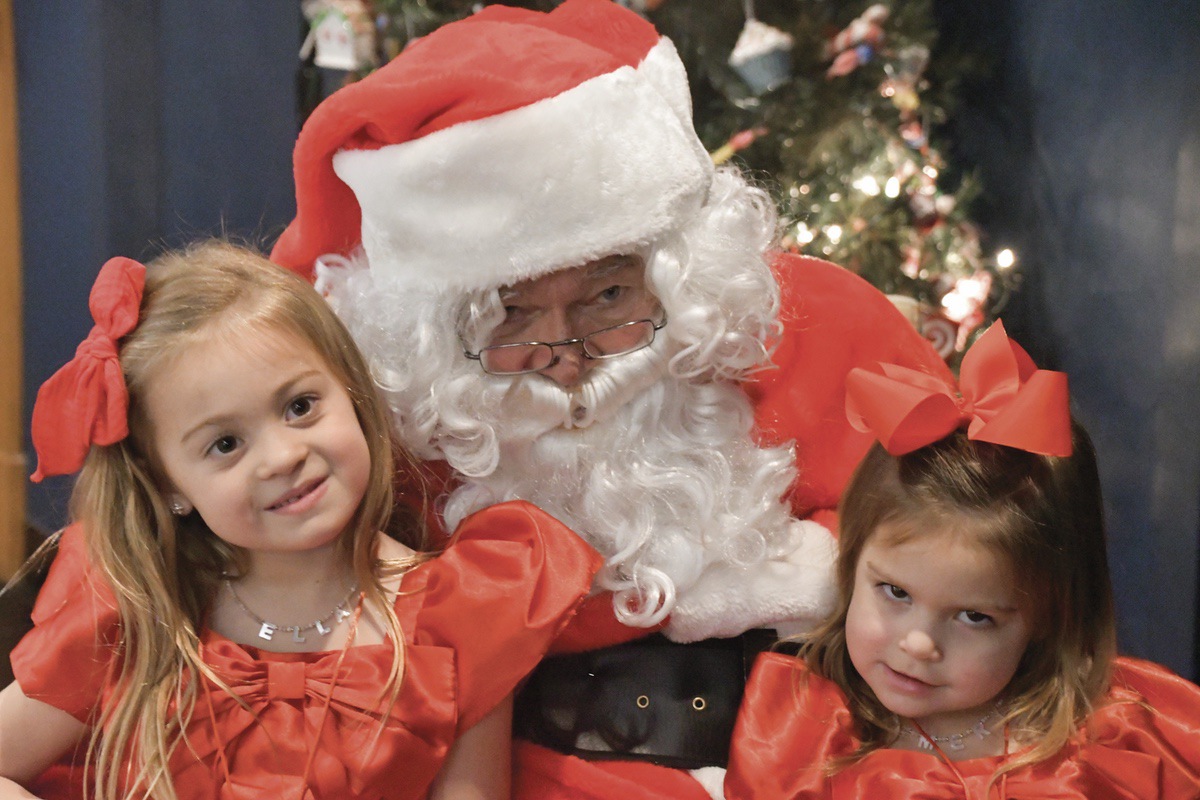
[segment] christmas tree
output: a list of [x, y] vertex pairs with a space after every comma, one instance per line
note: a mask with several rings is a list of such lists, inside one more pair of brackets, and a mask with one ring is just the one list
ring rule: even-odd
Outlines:
[[[1011, 251], [989, 252], [970, 216], [970, 202], [978, 188], [973, 177], [947, 163], [936, 140], [953, 107], [954, 91], [960, 78], [978, 66], [969, 55], [938, 48], [930, 0], [893, 0], [888, 4], [836, 0], [627, 0], [625, 4], [648, 17], [678, 48], [691, 78], [697, 130], [717, 163], [734, 163], [769, 190], [777, 200], [783, 225], [783, 247], [843, 264], [886, 292], [947, 358], [954, 362], [976, 332], [997, 313], [1017, 282]], [[350, 75], [363, 74], [399, 52], [408, 42], [485, 4], [468, 0], [312, 0], [305, 9], [314, 27], [340, 13], [365, 54]], [[555, 0], [505, 0], [506, 4], [550, 11]]]

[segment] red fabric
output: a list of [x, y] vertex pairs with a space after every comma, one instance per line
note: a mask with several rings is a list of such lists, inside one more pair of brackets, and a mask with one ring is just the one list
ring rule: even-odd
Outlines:
[[580, 607], [578, 612], [564, 631], [556, 640], [550, 653], [559, 654], [577, 653], [628, 642], [657, 631], [666, 626], [666, 620], [650, 628], [633, 628], [618, 621], [614, 613], [612, 592], [605, 592], [589, 597]]
[[[121, 637], [116, 603], [109, 585], [89, 564], [82, 528], [76, 523], [61, 532], [57, 553], [37, 598], [31, 617], [34, 627], [11, 652], [10, 659], [14, 675], [25, 693], [67, 712], [82, 722], [88, 723], [106, 679], [113, 652]], [[56, 673], [57, 665], [70, 666], [70, 675]]]
[[513, 797], [543, 800], [608, 800], [615, 797], [624, 800], [711, 800], [707, 792], [685, 771], [660, 767], [652, 764], [628, 761], [587, 761], [571, 756], [567, 756], [527, 742], [517, 741], [515, 745]]
[[980, 337], [963, 358], [958, 389], [928, 374], [891, 364], [852, 370], [847, 379], [847, 414], [853, 428], [873, 434], [892, 455], [903, 455], [937, 441], [964, 426], [969, 439], [1017, 448], [1042, 455], [1070, 456], [1072, 447], [1067, 377], [1064, 373], [1037, 369], [1025, 351], [1008, 338], [999, 320]]
[[[407, 638], [406, 669], [401, 693], [374, 748], [375, 711], [392, 652], [387, 644], [350, 647], [333, 677], [340, 652], [279, 654], [235, 643], [207, 630], [202, 636], [206, 661], [230, 682], [245, 707], [210, 684], [211, 710], [202, 695], [188, 729], [188, 746], [178, 749], [172, 765], [180, 799], [303, 796], [299, 779], [310, 750], [316, 750], [310, 781], [315, 796], [345, 798], [423, 798], [454, 739], [497, 705], [535, 665], [568, 620], [602, 562], [595, 552], [560, 524], [528, 503], [513, 502], [487, 509], [465, 520], [448, 551], [405, 576], [395, 607]], [[111, 631], [116, 619], [109, 605], [98, 603], [90, 615], [81, 600], [61, 601], [89, 570], [77, 556], [81, 533], [77, 526], [64, 535], [65, 562], [57, 559], [38, 603], [37, 624], [13, 652], [14, 674], [26, 694], [85, 719], [102, 692], [102, 671], [92, 667], [108, 660], [112, 647], [96, 640], [96, 630]], [[216, 754], [223, 749], [234, 782], [223, 784]], [[328, 720], [319, 723], [328, 696]]]
[[760, 441], [768, 445], [795, 441], [799, 474], [790, 499], [799, 518], [834, 509], [849, 477], [874, 440], [871, 436], [851, 428], [845, 413], [845, 380], [851, 369], [881, 362], [898, 364], [950, 382], [953, 378], [947, 366], [885, 296], [861, 278], [836, 265], [812, 258], [782, 253], [772, 264], [781, 289], [781, 320], [785, 331], [772, 359], [776, 368], [757, 374], [746, 387], [754, 403]]
[[124, 439], [128, 434], [127, 414], [128, 396], [118, 356], [117, 342], [137, 325], [145, 277], [145, 266], [128, 258], [112, 258], [101, 269], [89, 296], [89, 305], [95, 324], [87, 338], [78, 346], [74, 358], [60, 369], [39, 388], [32, 416], [31, 433], [39, 465], [31, 477], [36, 483], [48, 476], [69, 474], [80, 468], [92, 444], [111, 445]]
[[442, 27], [411, 45], [404, 54], [362, 80], [340, 89], [316, 108], [303, 127], [293, 153], [298, 213], [273, 248], [271, 260], [311, 278], [315, 258], [328, 253], [347, 253], [360, 242], [361, 213], [353, 191], [334, 174], [331, 158], [342, 149], [369, 149], [411, 141], [457, 124], [484, 119], [553, 97], [595, 77], [639, 62], [660, 38], [648, 21], [608, 0], [569, 0], [548, 14], [512, 8], [488, 7], [478, 14]]
[[737, 725], [725, 787], [727, 800], [800, 800], [807, 798], [858, 800], [984, 798], [1055, 798], [1063, 800], [1181, 800], [1200, 797], [1200, 688], [1156, 665], [1129, 658], [1117, 659], [1112, 689], [1079, 738], [1050, 760], [1013, 771], [986, 796], [983, 789], [1004, 756], [957, 761], [951, 769], [934, 753], [890, 749], [877, 751], [828, 778], [820, 767], [829, 759], [849, 754], [858, 745], [844, 696], [834, 683], [810, 674], [802, 683], [803, 663], [778, 653], [761, 655], [747, 688]]

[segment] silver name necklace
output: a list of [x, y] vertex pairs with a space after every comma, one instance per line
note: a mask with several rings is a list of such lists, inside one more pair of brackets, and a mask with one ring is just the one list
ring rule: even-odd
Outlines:
[[353, 612], [347, 607], [358, 590], [358, 585], [354, 583], [343, 598], [331, 611], [314, 621], [305, 625], [282, 626], [265, 620], [249, 608], [236, 592], [230, 579], [225, 577], [224, 583], [235, 602], [247, 615], [259, 625], [258, 637], [270, 642], [278, 631], [291, 632], [293, 642], [301, 643], [306, 641], [304, 633], [315, 629], [319, 635], [326, 635], [331, 632], [333, 626], [351, 616]]
[[962, 751], [967, 745], [967, 737], [974, 736], [981, 740], [992, 735], [986, 724], [1000, 712], [1000, 707], [996, 706], [969, 728], [959, 733], [943, 736], [931, 736], [923, 730], [907, 725], [901, 726], [901, 735], [916, 737], [918, 748], [933, 751], [936, 745], [947, 745], [951, 751]]

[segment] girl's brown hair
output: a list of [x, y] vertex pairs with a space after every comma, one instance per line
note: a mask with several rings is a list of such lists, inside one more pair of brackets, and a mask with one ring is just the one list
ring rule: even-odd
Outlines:
[[844, 691], [861, 737], [861, 747], [847, 760], [852, 762], [896, 740], [900, 721], [882, 705], [850, 661], [844, 629], [860, 553], [882, 525], [902, 538], [920, 537], [922, 530], [946, 530], [949, 523], [1007, 561], [1017, 581], [1022, 611], [1031, 620], [1033, 637], [1002, 697], [1005, 702], [1004, 722], [1017, 740], [1033, 744], [999, 769], [996, 775], [1049, 757], [1063, 747], [1108, 687], [1116, 636], [1099, 479], [1093, 446], [1082, 426], [1072, 423], [1073, 455], [1066, 457], [1041, 456], [1005, 446], [972, 441], [962, 431], [906, 455], [895, 458], [877, 443], [858, 467], [843, 496], [840, 509], [839, 556], [836, 569], [838, 601], [834, 615], [803, 643], [802, 655], [811, 671], [835, 682]]
[[[129, 437], [115, 445], [91, 448], [72, 496], [72, 515], [83, 524], [90, 558], [111, 585], [120, 613], [121, 637], [113, 674], [113, 700], [100, 710], [87, 756], [96, 773], [96, 795], [102, 800], [135, 795], [175, 800], [168, 762], [181, 744], [202, 679], [230, 689], [202, 660], [199, 641], [200, 628], [223, 574], [242, 572], [245, 553], [209, 532], [197, 513], [180, 519], [170, 512], [142, 399], [159, 366], [186, 353], [187, 347], [214, 335], [291, 335], [313, 347], [349, 393], [370, 453], [369, 485], [339, 544], [365, 594], [366, 608], [378, 615], [394, 645], [391, 671], [380, 697], [394, 703], [403, 673], [403, 636], [381, 580], [412, 566], [415, 561], [381, 563], [378, 558], [378, 532], [386, 528], [392, 508], [393, 448], [388, 417], [363, 358], [330, 307], [309, 284], [251, 251], [222, 241], [209, 241], [161, 257], [148, 265], [138, 327], [120, 341], [119, 356], [129, 394]], [[421, 545], [419, 530], [411, 527], [403, 538], [415, 549]]]

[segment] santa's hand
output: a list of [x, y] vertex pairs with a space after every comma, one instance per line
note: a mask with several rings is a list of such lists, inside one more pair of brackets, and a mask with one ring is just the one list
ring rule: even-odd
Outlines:
[[671, 640], [682, 642], [731, 637], [757, 627], [785, 628], [790, 635], [811, 630], [832, 611], [835, 598], [834, 565], [837, 549], [836, 541], [827, 529], [814, 521], [792, 521], [795, 547], [788, 557], [744, 567], [716, 563], [706, 569], [697, 582], [680, 595], [664, 632]]

